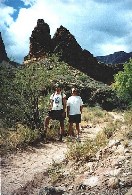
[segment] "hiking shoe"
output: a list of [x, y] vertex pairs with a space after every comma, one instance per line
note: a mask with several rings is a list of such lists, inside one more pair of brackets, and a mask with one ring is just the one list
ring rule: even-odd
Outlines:
[[76, 138], [77, 143], [78, 142], [81, 142], [81, 140], [79, 136]]
[[62, 134], [59, 134], [59, 140], [58, 141], [62, 142]]
[[73, 136], [68, 136], [67, 139], [67, 141], [72, 142], [74, 138]]

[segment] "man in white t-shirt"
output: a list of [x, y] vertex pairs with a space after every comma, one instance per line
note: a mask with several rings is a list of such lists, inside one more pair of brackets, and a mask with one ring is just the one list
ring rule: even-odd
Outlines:
[[80, 141], [79, 135], [80, 131], [79, 123], [81, 122], [81, 116], [83, 104], [83, 102], [80, 96], [78, 96], [78, 93], [76, 88], [72, 88], [72, 96], [69, 97], [67, 101], [67, 115], [69, 118], [69, 133], [70, 137], [71, 137], [73, 133], [72, 131], [73, 123], [76, 123], [77, 136], [77, 140]]
[[66, 101], [66, 96], [63, 92], [62, 94], [61, 88], [61, 85], [60, 84], [56, 84], [55, 87], [55, 91], [50, 97], [50, 110], [47, 117], [46, 117], [44, 125], [45, 127], [45, 131], [47, 131], [47, 128], [49, 124], [50, 119], [55, 120], [59, 120], [60, 124], [60, 130], [59, 141], [62, 141], [62, 137], [64, 134], [64, 121], [65, 117]]

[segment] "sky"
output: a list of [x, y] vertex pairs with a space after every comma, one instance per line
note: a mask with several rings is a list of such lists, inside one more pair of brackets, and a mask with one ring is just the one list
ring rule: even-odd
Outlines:
[[37, 24], [37, 19], [43, 19], [49, 25], [51, 37], [55, 34], [56, 30], [62, 25], [70, 31], [77, 41], [82, 48], [87, 50], [95, 56], [102, 56], [114, 53], [119, 51], [132, 52], [132, 0], [0, 0], [0, 30], [7, 54], [9, 58], [17, 62], [22, 63], [24, 57], [28, 54], [29, 50], [29, 39], [34, 28]]

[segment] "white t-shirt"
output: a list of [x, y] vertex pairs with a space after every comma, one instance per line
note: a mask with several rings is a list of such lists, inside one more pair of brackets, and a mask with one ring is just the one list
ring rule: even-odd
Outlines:
[[56, 94], [58, 93], [55, 93], [50, 96], [50, 100], [53, 100], [53, 105], [52, 110], [59, 110], [63, 109], [62, 98], [65, 98], [67, 96], [65, 94], [61, 92], [62, 93]]
[[83, 104], [83, 102], [80, 96], [72, 96], [68, 98], [67, 102], [67, 106], [71, 107], [70, 108], [69, 115], [72, 115], [81, 114], [80, 110], [80, 106], [84, 105]]

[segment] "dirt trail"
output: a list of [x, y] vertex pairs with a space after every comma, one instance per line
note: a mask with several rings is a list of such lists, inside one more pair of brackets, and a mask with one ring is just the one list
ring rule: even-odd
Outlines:
[[27, 182], [32, 180], [35, 174], [42, 172], [44, 172], [53, 161], [57, 162], [61, 161], [65, 158], [65, 154], [67, 150], [67, 147], [65, 143], [47, 143], [49, 144], [44, 144], [42, 145], [38, 148], [28, 148], [27, 151], [23, 152], [19, 152], [15, 154], [13, 154], [7, 157], [2, 159], [2, 195], [9, 195], [15, 190], [19, 188], [24, 186]]
[[[14, 192], [13, 191], [26, 185], [26, 183], [34, 180], [35, 173], [36, 174], [45, 173], [50, 164], [51, 165], [53, 161], [57, 162], [61, 162], [65, 159], [65, 155], [67, 151], [67, 146], [66, 142], [61, 142], [63, 143], [57, 142], [53, 142], [55, 143], [50, 142], [52, 143], [45, 144], [41, 144], [38, 148], [34, 147], [28, 147], [26, 151], [22, 152], [17, 152], [16, 154], [12, 154], [2, 159], [2, 195], [9, 195]], [[94, 128], [89, 128], [89, 126], [86, 128], [82, 129], [81, 134], [81, 141], [83, 141], [88, 138], [94, 138], [96, 134], [101, 128], [97, 126]]]
[[[43, 174], [52, 163], [53, 161], [57, 162], [61, 162], [65, 159], [65, 155], [67, 151], [67, 143], [65, 142], [59, 143], [61, 142], [53, 142], [55, 143], [50, 142], [52, 143], [38, 145], [40, 146], [38, 147], [28, 147], [26, 151], [22, 152], [18, 152], [15, 154], [11, 154], [3, 158], [1, 162], [2, 168], [2, 195], [11, 195], [15, 190], [19, 189], [24, 186], [29, 182], [33, 180], [36, 174], [40, 174], [39, 175]], [[83, 141], [88, 138], [94, 138], [99, 131], [103, 128], [103, 126], [97, 125], [93, 127], [88, 124], [87, 125], [87, 126], [81, 129], [81, 141]]]

